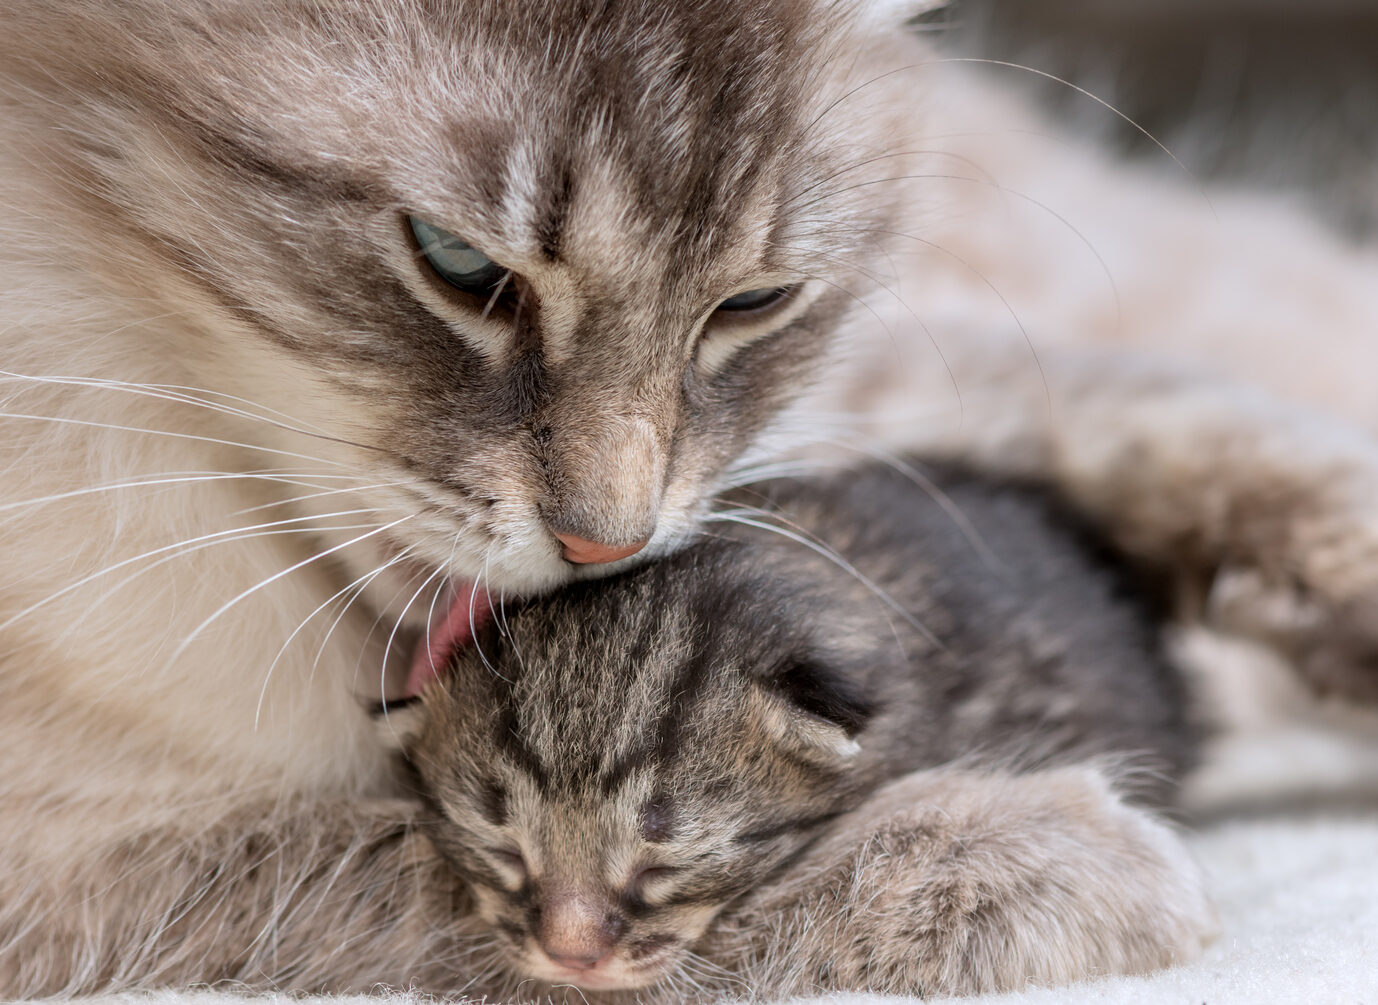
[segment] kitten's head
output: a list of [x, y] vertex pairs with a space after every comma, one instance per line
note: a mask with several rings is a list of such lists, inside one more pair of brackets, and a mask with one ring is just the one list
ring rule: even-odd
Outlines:
[[[914, 60], [897, 10], [885, 24], [866, 0], [708, 0], [696, 3], [472, 0], [18, 0], [6, 13], [2, 90], [30, 123], [23, 159], [40, 170], [65, 214], [51, 220], [54, 268], [92, 276], [127, 298], [134, 320], [100, 343], [108, 376], [186, 384], [241, 396], [291, 417], [281, 423], [324, 435], [299, 435], [263, 422], [226, 437], [324, 457], [369, 486], [358, 491], [383, 519], [406, 518], [388, 534], [391, 552], [526, 590], [571, 576], [569, 561], [603, 561], [651, 541], [660, 549], [684, 534], [707, 490], [817, 368], [830, 332], [873, 270], [909, 189], [913, 76], [886, 72]], [[316, 512], [345, 508], [337, 496], [299, 504]]]
[[637, 987], [674, 973], [722, 907], [790, 861], [834, 816], [854, 805], [875, 782], [876, 761], [867, 754], [867, 726], [879, 710], [871, 678], [899, 656], [874, 598], [843, 573], [792, 545], [711, 542], [633, 572], [569, 588], [501, 617], [417, 703], [391, 714], [388, 727], [407, 737], [407, 754], [433, 810], [432, 840], [454, 869], [471, 883], [483, 918], [511, 945], [520, 976], [594, 989]]

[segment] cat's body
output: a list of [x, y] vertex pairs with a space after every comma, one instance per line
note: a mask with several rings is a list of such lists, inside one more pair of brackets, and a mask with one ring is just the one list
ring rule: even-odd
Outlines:
[[[1300, 589], [1309, 617], [1261, 625], [1333, 689], [1373, 689], [1349, 657], [1370, 652], [1378, 534], [1367, 514], [1378, 480], [1378, 449], [1322, 418], [1303, 420], [1264, 396], [1242, 402], [1191, 376], [1042, 351], [1042, 372], [992, 286], [1008, 293], [1038, 347], [1160, 339], [1370, 423], [1371, 290], [1364, 259], [1280, 209], [1236, 236], [1198, 192], [1119, 172], [1089, 151], [1040, 142], [1024, 109], [962, 75], [940, 80], [932, 51], [900, 28], [914, 4], [795, 2], [305, 2], [18, 0], [0, 18], [0, 358], [5, 371], [0, 470], [0, 995], [11, 996], [236, 979], [257, 987], [363, 987], [415, 977], [436, 989], [464, 985], [476, 964], [462, 917], [437, 927], [433, 895], [445, 880], [416, 859], [385, 746], [358, 714], [358, 702], [403, 689], [427, 627], [462, 621], [463, 583], [481, 578], [497, 595], [575, 578], [556, 533], [627, 547], [663, 553], [688, 538], [706, 499], [736, 458], [757, 461], [831, 431], [838, 412], [904, 413], [883, 432], [988, 466], [1046, 474], [1130, 551], [1183, 567], [1198, 584], [1229, 564], [1266, 600]], [[1062, 253], [1044, 253], [974, 193], [998, 194], [985, 169], [1014, 191], [1049, 180], [1105, 209], [1106, 230], [1092, 233], [1122, 292], [1123, 326]], [[490, 305], [444, 285], [406, 230], [409, 214], [466, 238], [514, 273]], [[1291, 310], [1214, 311], [1203, 268], [1224, 259], [1241, 275], [1292, 276], [1295, 257], [1320, 265], [1312, 289], [1268, 281]], [[762, 315], [724, 317], [713, 305], [780, 284], [801, 287]], [[1327, 335], [1324, 366], [1271, 361], [1301, 333]], [[1198, 268], [1173, 251], [1185, 243], [1211, 258]], [[958, 406], [931, 332], [964, 395]]]
[[[695, 948], [714, 946], [713, 919], [744, 896], [767, 900], [799, 882], [790, 873], [799, 857], [889, 781], [938, 768], [984, 778], [961, 799], [998, 777], [1029, 814], [1058, 814], [1044, 787], [1050, 769], [1078, 766], [1088, 776], [1119, 777], [1151, 805], [1167, 802], [1197, 748], [1185, 684], [1160, 656], [1159, 626], [1124, 574], [1041, 492], [926, 471], [921, 475], [875, 464], [820, 480], [741, 493], [752, 508], [713, 525], [713, 536], [666, 560], [505, 610], [414, 708], [390, 712], [386, 728], [415, 733], [406, 750], [433, 816], [426, 829], [442, 855], [474, 890], [479, 913], [510, 956], [513, 987], [526, 978], [593, 991], [658, 984], [672, 997]], [[1144, 874], [1157, 882], [1115, 916], [1082, 913], [1094, 902], [1065, 897], [1042, 860], [1057, 857], [1070, 832], [1095, 830], [1089, 815], [1069, 814], [1061, 827], [1029, 832], [1017, 846], [963, 851], [913, 874], [897, 865], [889, 881], [930, 885], [910, 906], [911, 918], [935, 908], [954, 877], [980, 868], [989, 888], [952, 912], [948, 930], [900, 929], [875, 948], [867, 988], [895, 994], [1010, 986], [1048, 976], [994, 947], [985, 961], [970, 939], [985, 924], [991, 947], [1016, 944], [1003, 919], [1043, 914], [1042, 953], [1087, 973], [1150, 967], [1189, 957], [1211, 923], [1196, 873], [1183, 855], [1158, 875], [1173, 839], [1142, 813]], [[826, 929], [791, 946], [803, 957], [827, 958], [832, 929]], [[933, 984], [934, 958], [961, 976], [947, 989]], [[776, 943], [772, 925], [762, 922], [755, 951], [766, 957]], [[1107, 862], [1135, 850], [1129, 839], [1100, 849]], [[1007, 873], [1033, 867], [1042, 885], [1005, 881]], [[796, 987], [748, 985], [747, 992], [776, 995]], [[823, 975], [817, 990], [858, 986]]]

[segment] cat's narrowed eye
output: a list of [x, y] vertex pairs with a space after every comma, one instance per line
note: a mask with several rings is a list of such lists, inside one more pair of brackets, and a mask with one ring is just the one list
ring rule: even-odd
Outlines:
[[744, 313], [760, 311], [778, 304], [790, 296], [796, 288], [792, 286], [785, 286], [745, 291], [723, 301], [717, 306], [716, 311], [726, 313]]
[[508, 276], [509, 271], [496, 263], [458, 236], [410, 215], [407, 222], [422, 254], [431, 267], [443, 280], [462, 291], [480, 296], [491, 296]]

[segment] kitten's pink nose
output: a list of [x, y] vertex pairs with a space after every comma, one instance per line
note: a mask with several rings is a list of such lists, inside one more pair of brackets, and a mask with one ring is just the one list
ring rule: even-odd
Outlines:
[[543, 946], [543, 950], [548, 958], [557, 965], [570, 970], [585, 971], [594, 969], [609, 954], [605, 952], [595, 955], [591, 953], [580, 955], [567, 955], [555, 952]]
[[624, 923], [621, 917], [610, 913], [605, 905], [597, 899], [578, 894], [555, 893], [545, 905], [541, 921], [535, 935], [541, 950], [553, 962], [562, 967], [579, 971], [592, 970], [611, 954], [623, 929]]
[[590, 540], [572, 534], [558, 533], [554, 534], [563, 546], [563, 557], [569, 562], [579, 564], [603, 564], [613, 562], [637, 553], [647, 545], [649, 539], [622, 546], [614, 546]]

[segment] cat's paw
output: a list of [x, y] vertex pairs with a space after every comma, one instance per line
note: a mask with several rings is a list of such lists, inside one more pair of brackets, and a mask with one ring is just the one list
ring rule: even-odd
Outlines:
[[776, 890], [741, 909], [729, 926], [754, 920], [759, 932], [776, 932], [774, 946], [762, 946], [746, 968], [747, 982], [762, 992], [777, 993], [828, 989], [933, 995], [981, 993], [1066, 983], [1101, 975], [1142, 973], [1194, 959], [1216, 932], [1215, 916], [1204, 891], [1202, 876], [1175, 833], [1148, 812], [1126, 805], [1099, 771], [1081, 766], [1012, 776], [938, 771], [916, 773], [890, 785], [820, 844]]
[[1350, 543], [1352, 558], [1365, 554], [1372, 555], [1372, 584], [1356, 577], [1350, 563], [1313, 562], [1302, 574], [1268, 574], [1257, 568], [1224, 568], [1216, 575], [1207, 601], [1207, 622], [1215, 628], [1263, 641], [1282, 652], [1292, 663], [1308, 686], [1321, 697], [1334, 696], [1378, 707], [1378, 527], [1370, 537], [1355, 532]]

